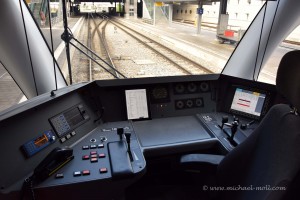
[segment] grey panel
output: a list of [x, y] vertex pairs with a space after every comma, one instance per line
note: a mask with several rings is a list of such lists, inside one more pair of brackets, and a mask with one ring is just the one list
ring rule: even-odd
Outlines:
[[[54, 69], [52, 56], [45, 42], [27, 8], [22, 0], [22, 8], [24, 15], [24, 19], [29, 42], [29, 46], [33, 65], [33, 70], [31, 66], [30, 60], [22, 16], [20, 6], [18, 0], [11, 0], [9, 1], [3, 1], [0, 8], [0, 25], [1, 29], [0, 34], [0, 59], [3, 65], [15, 80], [27, 97], [31, 98], [38, 95], [55, 89]], [[66, 82], [56, 65], [56, 72], [59, 88], [66, 86]], [[34, 76], [36, 82], [34, 84]]]
[[134, 128], [135, 132], [139, 139], [142, 147], [162, 145], [180, 143], [198, 140], [210, 139], [211, 137], [206, 131], [195, 116], [186, 116], [182, 117], [178, 117], [155, 119], [147, 121], [142, 121], [134, 122]]
[[[260, 64], [266, 62], [273, 51], [277, 47], [280, 42], [282, 42], [295, 27], [300, 24], [300, 17], [299, 13], [300, 1], [296, 0], [286, 0], [284, 1], [269, 1], [268, 3], [261, 40], [260, 47], [258, 55], [257, 64], [256, 62], [257, 52], [259, 45], [259, 35], [261, 31], [265, 8], [262, 9], [247, 31], [243, 38], [240, 42], [234, 53], [226, 65], [222, 73], [227, 75], [253, 80], [253, 76], [256, 80], [260, 69]], [[275, 14], [276, 14], [275, 18], [274, 23], [272, 28], [273, 19]], [[279, 2], [277, 13], [276, 13], [276, 7]], [[268, 42], [269, 33], [271, 35]], [[265, 56], [263, 55], [266, 48]]]

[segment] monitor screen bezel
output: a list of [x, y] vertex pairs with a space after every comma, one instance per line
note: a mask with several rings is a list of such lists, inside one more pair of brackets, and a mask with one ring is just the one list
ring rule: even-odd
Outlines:
[[[270, 96], [269, 93], [263, 90], [258, 89], [254, 88], [239, 86], [234, 86], [233, 91], [233, 92], [231, 100], [229, 107], [229, 111], [230, 113], [242, 116], [249, 118], [258, 120], [262, 118], [265, 114], [267, 109], [266, 110], [269, 100]], [[252, 92], [256, 92], [265, 95], [265, 99], [262, 107], [260, 115], [256, 115], [249, 113], [238, 110], [232, 109], [232, 103], [234, 99], [237, 89], [240, 89]]]

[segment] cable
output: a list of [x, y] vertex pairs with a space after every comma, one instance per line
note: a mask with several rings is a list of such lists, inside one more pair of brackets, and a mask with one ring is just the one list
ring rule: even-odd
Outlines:
[[21, 0], [19, 0], [19, 3], [22, 17], [23, 25], [26, 39], [27, 47], [30, 61], [32, 72], [34, 84], [35, 86], [36, 94], [38, 97], [38, 92], [36, 82], [34, 70], [31, 56], [31, 52], [29, 46], [28, 36], [27, 34], [25, 22], [24, 15], [23, 11], [22, 6]]
[[34, 191], [33, 187], [34, 175], [33, 175], [29, 177], [24, 180], [20, 194], [20, 200], [24, 200], [25, 197], [26, 199], [26, 193], [30, 192], [31, 198], [32, 200], [36, 200]]
[[[262, 66], [262, 65], [266, 51], [269, 41], [270, 37], [273, 27], [274, 23], [277, 13], [280, 2], [280, 0], [278, 0], [278, 2], [274, 15], [273, 19], [269, 33], [268, 37], [264, 51], [261, 61], [257, 77], [255, 78], [257, 79], [261, 70]], [[255, 73], [254, 74], [255, 76]]]

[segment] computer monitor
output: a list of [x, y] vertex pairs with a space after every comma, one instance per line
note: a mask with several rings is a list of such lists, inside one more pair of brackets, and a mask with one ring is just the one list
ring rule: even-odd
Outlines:
[[253, 91], [248, 90], [240, 88], [236, 88], [232, 102], [230, 110], [231, 110], [231, 112], [243, 115], [254, 118], [258, 118], [261, 116], [263, 109], [266, 97], [266, 94], [261, 92]]

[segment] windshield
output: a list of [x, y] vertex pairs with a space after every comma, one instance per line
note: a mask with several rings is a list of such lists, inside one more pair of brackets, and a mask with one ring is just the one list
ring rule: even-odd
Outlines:
[[[226, 5], [219, 2], [205, 1], [199, 3], [176, 1], [153, 2], [152, 0], [131, 0], [124, 2], [92, 2], [68, 1], [65, 4], [70, 41], [67, 55], [65, 43], [60, 37], [64, 32], [63, 15], [64, 5], [62, 0], [27, 0], [26, 5], [29, 10], [54, 56], [58, 66], [68, 84], [106, 79], [169, 76], [183, 76], [187, 75], [221, 73], [228, 60], [257, 14], [264, 7], [265, 1], [249, 0], [228, 0]], [[275, 84], [278, 63], [285, 52], [298, 48], [299, 28], [296, 28], [280, 45], [274, 53], [264, 65], [258, 79], [260, 81]], [[4, 66], [0, 63], [1, 91], [0, 96], [1, 110], [27, 99], [16, 84]], [[9, 89], [4, 89], [4, 84], [10, 84]]]

